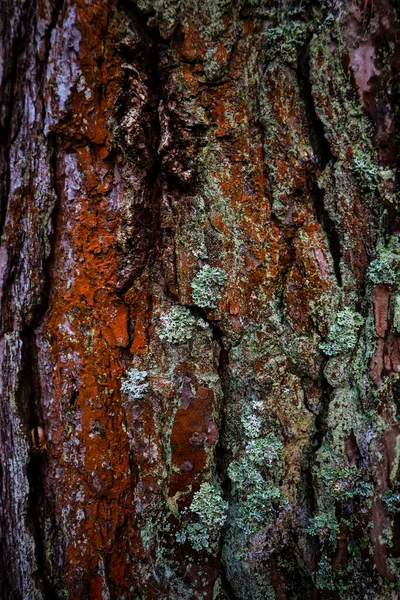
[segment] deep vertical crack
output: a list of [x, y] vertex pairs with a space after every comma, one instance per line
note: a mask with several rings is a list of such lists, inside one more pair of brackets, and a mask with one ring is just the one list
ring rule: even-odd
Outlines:
[[[140, 204], [136, 204], [134, 208], [137, 223], [141, 226], [140, 232], [130, 242], [133, 248], [142, 259], [136, 263], [129, 277], [122, 279], [118, 284], [117, 293], [122, 296], [132, 285], [145, 269], [149, 269], [157, 259], [160, 242], [160, 209], [162, 197], [162, 162], [157, 150], [160, 143], [161, 129], [158, 110], [163, 97], [162, 73], [160, 68], [162, 47], [162, 40], [157, 29], [152, 29], [147, 26], [147, 20], [145, 15], [131, 3], [126, 0], [118, 0], [119, 8], [125, 16], [130, 26], [140, 40], [134, 48], [128, 45], [120, 44], [119, 51], [126, 62], [128, 74], [132, 68], [132, 73], [136, 72], [140, 82], [140, 73], [144, 74], [144, 79], [148, 96], [146, 103], [146, 109], [142, 115], [143, 139], [149, 159], [148, 163], [143, 162], [142, 151], [135, 148], [124, 148], [120, 142], [119, 146], [125, 154], [124, 160], [134, 160], [138, 168], [144, 176], [146, 183], [143, 187], [148, 193]], [[117, 120], [122, 121], [131, 102], [133, 93], [131, 83], [128, 76], [122, 86], [123, 91], [116, 113]]]
[[[317, 113], [314, 101], [310, 79], [310, 67], [309, 42], [299, 50], [296, 74], [300, 92], [306, 111], [310, 135], [310, 141], [316, 156], [319, 170], [323, 172], [329, 162], [334, 162], [335, 159], [331, 151], [330, 145], [326, 136], [323, 124]], [[315, 171], [310, 175], [309, 182], [310, 193], [313, 200], [316, 217], [322, 228], [325, 233], [332, 258], [336, 278], [339, 286], [343, 285], [340, 268], [341, 252], [339, 236], [334, 222], [326, 209], [324, 199], [325, 191], [319, 187]]]
[[[0, 238], [3, 234], [6, 217], [10, 187], [10, 153], [13, 141], [17, 136], [21, 121], [15, 114], [20, 107], [19, 101], [20, 97], [17, 91], [17, 83], [21, 75], [20, 64], [26, 51], [29, 40], [29, 32], [26, 28], [26, 24], [32, 23], [34, 7], [34, 3], [26, 2], [22, 5], [17, 33], [12, 40], [9, 60], [4, 60], [4, 70], [9, 67], [8, 72], [3, 74], [2, 91], [0, 98], [1, 111], [0, 118]], [[5, 29], [2, 33], [4, 37], [7, 26], [13, 22], [9, 14], [4, 14], [8, 9], [8, 4], [2, 3], [0, 7], [0, 17]], [[14, 3], [15, 11], [19, 8], [18, 3]]]
[[33, 329], [30, 325], [25, 330], [22, 337], [23, 345], [23, 389], [26, 396], [29, 442], [31, 450], [27, 467], [27, 477], [29, 485], [29, 491], [27, 511], [27, 522], [35, 541], [35, 553], [38, 570], [35, 575], [37, 588], [41, 590], [43, 599], [50, 599], [54, 596], [51, 583], [51, 575], [48, 571], [46, 561], [46, 552], [44, 544], [45, 537], [43, 525], [44, 515], [49, 515], [49, 507], [45, 492], [45, 476], [47, 468], [47, 451], [35, 451], [30, 432], [44, 425], [39, 392], [40, 388], [38, 358], [37, 354], [36, 337]]

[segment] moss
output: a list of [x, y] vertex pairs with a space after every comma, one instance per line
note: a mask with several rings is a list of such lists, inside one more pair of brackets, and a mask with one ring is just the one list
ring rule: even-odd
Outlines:
[[356, 344], [358, 339], [358, 331], [365, 321], [361, 314], [348, 308], [343, 311], [339, 311], [336, 320], [329, 333], [327, 340], [320, 345], [321, 350], [327, 355], [332, 356], [346, 353], [352, 350]]
[[122, 380], [121, 387], [121, 391], [126, 394], [132, 399], [139, 399], [143, 398], [148, 389], [149, 384], [145, 381], [147, 377], [147, 371], [141, 371], [135, 368], [130, 368], [126, 374], [126, 378]]
[[204, 265], [194, 278], [191, 285], [192, 289], [192, 298], [196, 305], [203, 308], [215, 308], [221, 297], [220, 291], [225, 281], [226, 277], [225, 271], [220, 268], [213, 268], [208, 265]]

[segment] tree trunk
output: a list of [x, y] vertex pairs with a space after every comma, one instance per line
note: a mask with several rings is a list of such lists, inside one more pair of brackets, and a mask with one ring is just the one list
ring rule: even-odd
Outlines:
[[399, 15], [396, 0], [202, 0], [0, 0], [0, 296], [1, 300], [0, 373], [0, 598], [6, 600], [100, 599], [185, 600], [398, 599], [400, 580], [400, 239], [397, 172], [400, 81]]

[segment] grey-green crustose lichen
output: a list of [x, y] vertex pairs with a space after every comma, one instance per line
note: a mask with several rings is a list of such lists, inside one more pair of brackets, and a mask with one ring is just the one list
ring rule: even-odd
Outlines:
[[378, 169], [372, 160], [369, 154], [359, 149], [355, 152], [350, 166], [350, 170], [357, 180], [361, 188], [366, 192], [375, 190], [378, 183]]
[[190, 340], [195, 333], [197, 328], [204, 330], [210, 326], [202, 319], [194, 316], [187, 307], [179, 305], [171, 306], [168, 311], [161, 315], [160, 320], [160, 325], [157, 332], [160, 339], [165, 340], [172, 344], [181, 344]]
[[191, 284], [192, 290], [192, 297], [195, 304], [202, 308], [216, 308], [217, 304], [221, 297], [220, 291], [224, 284], [226, 278], [226, 274], [224, 270], [220, 268], [215, 268], [205, 265], [200, 270], [193, 279]]
[[136, 368], [131, 368], [127, 371], [125, 379], [122, 380], [121, 385], [121, 391], [126, 394], [132, 399], [139, 399], [143, 398], [149, 387], [149, 385], [146, 381], [147, 375], [147, 371], [141, 371]]
[[188, 341], [193, 335], [196, 324], [196, 318], [191, 314], [190, 310], [183, 306], [178, 305], [170, 307], [169, 311], [164, 314], [160, 317], [160, 326], [158, 330], [158, 334], [159, 338], [174, 344], [179, 344]]
[[320, 344], [320, 347], [323, 352], [329, 356], [333, 356], [346, 353], [352, 350], [355, 346], [357, 342], [359, 329], [364, 323], [364, 319], [361, 314], [348, 308], [338, 312], [336, 320], [330, 330], [327, 340]]
[[250, 439], [245, 448], [245, 453], [237, 460], [230, 463], [228, 470], [228, 474], [232, 484], [232, 490], [239, 500], [234, 521], [235, 525], [247, 535], [250, 536], [255, 533], [262, 523], [268, 523], [271, 518], [274, 508], [284, 504], [279, 487], [275, 485], [273, 477], [266, 476], [266, 472], [274, 468], [280, 461], [283, 451], [283, 446], [273, 433], [263, 438]]
[[372, 284], [396, 284], [399, 280], [400, 254], [400, 239], [396, 236], [391, 236], [385, 244], [382, 240], [377, 244], [376, 251], [376, 257], [370, 264], [368, 270], [368, 277]]
[[201, 484], [199, 491], [194, 494], [189, 510], [185, 510], [195, 520], [184, 525], [183, 529], [175, 536], [178, 542], [183, 543], [188, 539], [195, 550], [199, 551], [204, 549], [210, 552], [216, 549], [218, 543], [220, 532], [227, 518], [228, 504], [221, 496], [217, 488], [208, 482]]

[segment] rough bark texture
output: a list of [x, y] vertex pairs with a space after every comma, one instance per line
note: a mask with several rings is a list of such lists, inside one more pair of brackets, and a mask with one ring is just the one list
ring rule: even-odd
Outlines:
[[246, 600], [398, 598], [400, 575], [400, 374], [400, 233], [397, 173], [400, 84], [399, 16], [396, 0], [202, 0], [0, 0], [0, 296], [1, 300], [0, 373], [0, 598], [7, 600], [97, 599]]

